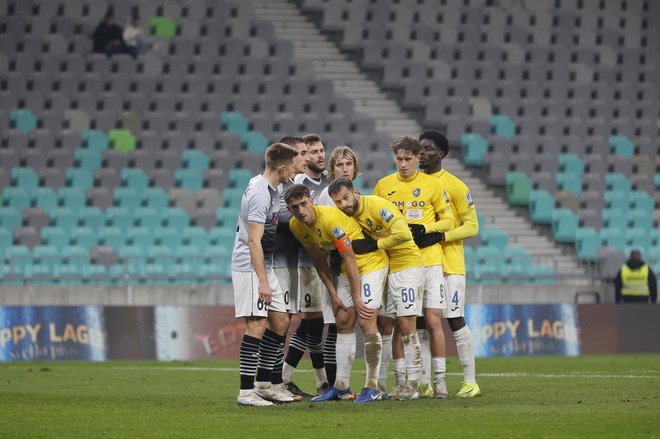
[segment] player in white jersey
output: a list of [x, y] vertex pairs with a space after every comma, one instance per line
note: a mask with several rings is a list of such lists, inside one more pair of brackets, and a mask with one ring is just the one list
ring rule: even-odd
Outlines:
[[[283, 197], [284, 191], [294, 184], [293, 177], [278, 187], [280, 193], [280, 209], [274, 246], [273, 261], [273, 270], [284, 293], [285, 304], [289, 314], [297, 314], [299, 309], [297, 300], [299, 287], [298, 270], [298, 259], [299, 245], [289, 230], [289, 221], [291, 217]], [[296, 175], [304, 173], [307, 167], [307, 148], [302, 137], [284, 137], [279, 142], [298, 149], [299, 155], [295, 161], [296, 165], [294, 171]], [[275, 385], [283, 384], [283, 370], [284, 352], [277, 360], [272, 371], [271, 383]], [[325, 378], [325, 371], [322, 363], [319, 367], [321, 373]], [[294, 393], [299, 399], [303, 399], [301, 395]], [[261, 373], [258, 368], [257, 377]]]
[[[300, 155], [295, 148], [277, 142], [267, 148], [265, 156], [266, 167], [263, 174], [252, 178], [243, 194], [232, 258], [232, 281], [234, 292], [235, 316], [245, 318], [246, 328], [240, 348], [240, 389], [237, 401], [238, 405], [263, 406], [272, 405], [271, 401], [290, 402], [295, 399], [286, 393], [283, 386], [271, 386], [269, 375], [284, 345], [284, 336], [289, 324], [289, 318], [284, 301], [284, 294], [272, 269], [272, 255], [279, 211], [279, 198], [278, 185], [287, 181], [294, 173], [296, 156]], [[255, 373], [258, 367], [263, 371], [255, 386]]]
[[[298, 327], [291, 338], [283, 369], [283, 377], [287, 390], [297, 395], [307, 397], [313, 396], [301, 390], [292, 380], [295, 369], [304, 355], [305, 351], [309, 350], [313, 368], [315, 373], [317, 393], [324, 393], [334, 380], [335, 361], [333, 355], [325, 355], [323, 336], [324, 323], [334, 324], [334, 317], [328, 296], [308, 254], [304, 249], [300, 249], [298, 256], [298, 265], [299, 287], [297, 294], [291, 296], [291, 312], [302, 313], [302, 318]], [[329, 183], [325, 169], [325, 150], [321, 137], [315, 134], [308, 134], [302, 137], [307, 149], [308, 162], [305, 172], [297, 175], [294, 179], [294, 183], [304, 185], [309, 188], [312, 198], [316, 201], [321, 192]], [[331, 328], [328, 348], [334, 352]]]

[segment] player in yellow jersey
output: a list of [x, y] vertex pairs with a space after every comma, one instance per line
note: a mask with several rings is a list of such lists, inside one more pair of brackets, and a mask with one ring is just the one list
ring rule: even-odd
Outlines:
[[[461, 389], [457, 394], [458, 397], [478, 397], [481, 393], [475, 378], [475, 361], [472, 334], [464, 319], [466, 275], [463, 247], [463, 240], [475, 236], [478, 232], [478, 224], [475, 206], [468, 188], [462, 181], [442, 168], [442, 160], [449, 152], [447, 137], [436, 131], [425, 131], [419, 137], [422, 147], [419, 166], [427, 174], [438, 179], [450, 203], [454, 224], [453, 230], [439, 235], [444, 255], [444, 263], [443, 268], [446, 280], [448, 308], [445, 315], [456, 342], [459, 359], [463, 367], [464, 379]], [[444, 355], [440, 358], [435, 358], [431, 361], [444, 362]]]
[[[377, 184], [373, 193], [387, 199], [401, 211], [413, 232], [420, 247], [425, 269], [423, 306], [419, 315], [423, 315], [420, 324], [424, 323], [429, 330], [432, 351], [437, 355], [444, 354], [444, 336], [441, 325], [442, 310], [446, 309], [445, 290], [442, 263], [442, 248], [438, 245], [424, 245], [422, 241], [427, 234], [448, 231], [453, 225], [449, 208], [437, 180], [417, 170], [417, 166], [421, 147], [417, 139], [410, 137], [398, 137], [392, 145], [397, 172], [381, 179]], [[395, 328], [392, 351], [394, 372], [398, 385], [402, 380], [403, 371], [397, 329]], [[387, 331], [387, 321], [381, 318], [381, 330]], [[381, 367], [381, 380], [386, 379], [386, 370]], [[389, 327], [391, 332], [391, 322]]]
[[[405, 220], [399, 211], [388, 201], [380, 197], [372, 195], [360, 195], [349, 179], [344, 178], [333, 181], [328, 188], [328, 192], [337, 207], [347, 215], [357, 220], [368, 238], [354, 241], [354, 251], [358, 254], [364, 254], [381, 249], [386, 250], [389, 258], [388, 295], [386, 303], [381, 312], [392, 320], [396, 319], [402, 338], [405, 364], [408, 375], [408, 384], [397, 387], [391, 396], [396, 399], [407, 400], [419, 398], [418, 385], [421, 360], [421, 349], [416, 331], [417, 298], [422, 290], [424, 270], [422, 258]], [[390, 335], [393, 326], [389, 325], [390, 332], [384, 333], [386, 337]], [[382, 383], [378, 383], [382, 390]]]
[[[352, 365], [356, 350], [355, 322], [359, 323], [363, 332], [365, 341], [366, 383], [360, 394], [355, 398], [355, 402], [369, 402], [382, 399], [383, 394], [378, 389], [377, 382], [382, 346], [382, 342], [376, 323], [377, 310], [380, 308], [388, 269], [387, 254], [381, 250], [362, 255], [356, 255], [353, 251], [353, 240], [365, 239], [360, 225], [333, 206], [315, 206], [308, 187], [301, 185], [294, 185], [285, 192], [285, 201], [293, 217], [289, 224], [292, 233], [309, 254], [317, 271], [331, 298], [338, 332], [336, 348], [337, 370], [334, 386], [322, 395], [312, 399], [312, 402], [322, 402], [347, 398], [351, 393], [349, 385]], [[337, 249], [342, 257], [341, 273], [336, 288], [333, 283], [329, 266], [324, 254]]]

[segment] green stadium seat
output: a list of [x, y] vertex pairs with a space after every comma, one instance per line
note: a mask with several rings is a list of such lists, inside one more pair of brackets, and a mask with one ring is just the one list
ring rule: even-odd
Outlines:
[[209, 243], [209, 237], [207, 232], [205, 228], [193, 226], [188, 228], [184, 229], [183, 234], [183, 241], [184, 245], [197, 247], [201, 252], [208, 247]]
[[229, 179], [231, 187], [240, 189], [244, 191], [253, 175], [251, 170], [247, 169], [239, 168], [231, 168], [229, 171]]
[[243, 141], [244, 149], [257, 155], [262, 156], [266, 150], [269, 145], [268, 140], [261, 132], [250, 131], [246, 133], [241, 137], [242, 141]]
[[134, 135], [129, 130], [125, 129], [111, 129], [108, 134], [108, 138], [109, 142], [113, 149], [119, 150], [125, 154], [132, 152], [136, 146], [136, 139]]
[[170, 200], [167, 194], [160, 188], [151, 187], [146, 189], [143, 193], [143, 206], [153, 208], [157, 210], [161, 210], [166, 209], [169, 205]]
[[66, 230], [71, 230], [78, 226], [78, 216], [76, 212], [71, 208], [65, 207], [60, 207], [53, 210], [51, 214], [52, 224], [58, 227], [62, 228]]
[[102, 162], [101, 153], [98, 151], [90, 149], [78, 149], [74, 151], [75, 162], [75, 166], [78, 168], [85, 169], [91, 172], [93, 172], [100, 167]]
[[566, 208], [554, 209], [553, 216], [552, 225], [554, 240], [557, 242], [570, 243], [574, 242], [579, 221], [578, 217], [569, 209]]
[[11, 176], [12, 186], [32, 191], [37, 189], [39, 186], [39, 177], [33, 169], [28, 168], [15, 167], [11, 169]]
[[580, 175], [569, 173], [559, 173], [555, 176], [558, 191], [565, 191], [571, 193], [576, 196], [579, 197], [582, 191], [583, 184], [582, 182], [582, 178]]
[[481, 244], [484, 246], [488, 246], [497, 248], [503, 250], [507, 247], [508, 243], [508, 236], [503, 232], [499, 229], [495, 227], [485, 227], [480, 229], [479, 233], [481, 237]]
[[603, 194], [603, 198], [605, 202], [605, 207], [609, 208], [620, 209], [627, 209], [630, 203], [629, 198], [631, 194], [628, 192], [613, 190], [611, 191], [607, 191]]
[[163, 221], [163, 217], [161, 214], [162, 210], [158, 210], [154, 208], [150, 207], [144, 207], [136, 210], [135, 217], [139, 226], [152, 230], [161, 226]]
[[224, 188], [222, 192], [224, 202], [226, 207], [230, 207], [240, 209], [242, 198], [245, 188]]
[[10, 122], [12, 127], [26, 134], [27, 134], [33, 130], [37, 127], [37, 118], [31, 110], [22, 108], [20, 109], [14, 109], [10, 110]]
[[248, 131], [249, 122], [242, 113], [238, 112], [222, 112], [220, 116], [220, 120], [223, 128], [228, 131], [232, 132], [242, 139], [244, 134]]
[[69, 245], [69, 235], [66, 230], [62, 229], [58, 227], [45, 227], [41, 229], [42, 243], [49, 246], [60, 250]]
[[98, 244], [99, 238], [97, 234], [93, 229], [86, 227], [79, 227], [76, 229], [72, 230], [71, 237], [71, 244], [75, 246], [79, 246], [85, 249], [88, 253], [91, 252], [91, 249]]
[[583, 261], [598, 261], [598, 251], [601, 246], [601, 238], [594, 228], [579, 228], [576, 232], [576, 237], [575, 241], [576, 251], [578, 258]]
[[149, 181], [149, 177], [145, 174], [144, 170], [137, 168], [123, 168], [121, 171], [121, 185], [125, 187], [131, 188], [140, 191], [140, 193], [145, 190], [150, 186]]
[[6, 249], [5, 254], [12, 262], [14, 265], [15, 269], [18, 274], [31, 274], [31, 270], [32, 258], [30, 251], [26, 246], [20, 245], [12, 245]]
[[507, 172], [505, 180], [508, 200], [511, 205], [529, 205], [529, 196], [530, 192], [533, 188], [533, 180], [524, 173], [520, 172]]
[[13, 235], [8, 229], [0, 228], [0, 256], [2, 256], [8, 247], [12, 245], [13, 243]]
[[35, 277], [46, 278], [46, 280], [54, 280], [51, 278], [59, 276], [59, 268], [62, 262], [62, 256], [64, 249], [68, 247], [58, 248], [48, 245], [39, 245], [34, 247], [32, 252], [33, 260], [33, 274]]
[[655, 190], [660, 191], [660, 173], [656, 173], [654, 176], [654, 182]]
[[660, 229], [656, 228], [655, 228], [650, 232], [649, 236], [650, 242], [651, 243], [653, 247], [657, 247], [660, 248]]
[[652, 214], [654, 207], [655, 202], [653, 198], [647, 192], [641, 191], [634, 191], [630, 193], [629, 203], [630, 202], [629, 209], [636, 209], [646, 211], [650, 215]]
[[529, 195], [530, 213], [530, 218], [534, 224], [551, 224], [552, 220], [552, 213], [555, 207], [555, 199], [550, 193], [544, 190], [532, 190]]
[[643, 209], [633, 209], [628, 212], [628, 227], [633, 228], [641, 229], [649, 233], [653, 227], [653, 218], [652, 214]]
[[54, 209], [58, 207], [58, 196], [52, 188], [48, 187], [41, 187], [36, 190], [34, 194], [36, 207], [37, 207], [43, 210], [47, 213], [49, 213]]
[[106, 220], [105, 216], [98, 207], [87, 206], [80, 209], [78, 213], [80, 220], [82, 226], [90, 228], [95, 231], [99, 230], [105, 226]]
[[559, 155], [559, 169], [560, 173], [570, 174], [578, 176], [582, 176], [585, 170], [585, 166], [584, 162], [580, 157], [573, 153], [563, 153]]
[[68, 187], [75, 187], [83, 190], [87, 190], [93, 186], [93, 173], [86, 169], [70, 168], [66, 170], [66, 183]]
[[202, 173], [209, 168], [210, 161], [208, 157], [204, 151], [188, 149], [183, 151], [182, 157], [184, 168], [194, 170]]
[[492, 115], [490, 119], [491, 127], [497, 135], [504, 137], [508, 139], [512, 139], [515, 135], [516, 131], [516, 124], [508, 116], [504, 115]]
[[109, 226], [113, 226], [123, 230], [127, 229], [133, 225], [133, 216], [129, 210], [129, 209], [122, 207], [117, 207], [113, 206], [108, 208], [106, 212], [106, 217], [107, 219], [106, 224]]
[[11, 208], [21, 211], [31, 206], [31, 202], [33, 191], [31, 190], [19, 187], [5, 187], [2, 191], [3, 202], [5, 206]]
[[477, 262], [475, 269], [476, 277], [481, 284], [496, 284], [501, 283], [503, 274], [503, 265], [502, 250], [496, 247], [487, 246], [481, 246], [476, 249], [475, 255]]
[[231, 207], [222, 207], [217, 209], [216, 210], [216, 214], [217, 224], [220, 226], [224, 226], [230, 228], [235, 228], [237, 224], [238, 218], [240, 212], [239, 208]]
[[183, 209], [175, 207], [171, 207], [163, 210], [163, 226], [177, 229], [182, 230], [190, 225], [190, 217]]
[[8, 230], [11, 232], [22, 224], [22, 215], [20, 211], [14, 208], [10, 207], [0, 207], [0, 227]]
[[149, 21], [151, 29], [152, 34], [158, 38], [162, 38], [167, 40], [173, 38], [176, 34], [177, 25], [171, 18], [162, 16], [153, 16], [155, 17], [150, 17]]
[[602, 210], [603, 227], [606, 227], [624, 229], [627, 227], [628, 221], [626, 213], [622, 211], [617, 208], [607, 208]]
[[620, 251], [624, 251], [626, 244], [626, 240], [625, 229], [617, 228], [604, 228], [600, 230], [601, 241], [603, 246], [609, 246], [614, 247], [620, 250]]
[[461, 135], [461, 146], [464, 164], [470, 167], [482, 167], [485, 155], [488, 151], [488, 144], [487, 140], [478, 134], [472, 133], [465, 133]]
[[198, 171], [193, 169], [177, 169], [175, 172], [175, 178], [176, 186], [180, 188], [186, 189], [193, 193], [198, 192], [203, 186], [203, 172]]
[[126, 231], [128, 229], [121, 229], [115, 226], [107, 226], [99, 229], [99, 234], [102, 244], [113, 248], [113, 250], [117, 251], [126, 245], [127, 238]]
[[530, 267], [530, 279], [532, 284], [539, 285], [554, 285], [556, 282], [556, 275], [553, 269], [543, 264], [532, 264]]
[[613, 154], [622, 156], [628, 159], [632, 159], [635, 151], [635, 145], [628, 137], [620, 135], [615, 136], [610, 136], [608, 140], [611, 147], [611, 151]]
[[509, 246], [504, 249], [504, 265], [502, 269], [505, 279], [509, 282], [522, 281], [527, 278], [531, 261], [531, 256], [523, 247], [517, 246]]
[[226, 248], [233, 249], [235, 237], [236, 237], [236, 231], [229, 228], [221, 228], [217, 227], [209, 230], [210, 247], [222, 247]]
[[131, 227], [126, 231], [127, 239], [127, 244], [144, 248], [150, 247], [154, 245], [156, 240], [155, 229], [150, 229], [146, 227]]
[[618, 173], [609, 173], [605, 175], [606, 191], [619, 191], [627, 193], [630, 193], [632, 189], [632, 184], [630, 180], [622, 174]]
[[154, 233], [156, 237], [156, 244], [159, 246], [164, 246], [169, 247], [172, 251], [176, 251], [182, 244], [183, 240], [183, 236], [180, 229], [169, 227], [162, 227], [155, 230]]
[[131, 210], [137, 209], [141, 206], [142, 198], [140, 191], [133, 188], [127, 187], [117, 187], [113, 190], [114, 206], [124, 207]]
[[85, 190], [78, 187], [62, 187], [58, 193], [58, 205], [62, 207], [66, 207], [78, 210], [82, 208], [86, 205], [86, 195]]
[[648, 229], [640, 228], [630, 228], [626, 230], [626, 242], [627, 246], [638, 247], [648, 247], [650, 243], [649, 238]]
[[109, 147], [109, 140], [107, 134], [99, 130], [85, 130], [82, 134], [82, 142], [81, 142], [85, 149], [86, 149], [100, 153], [105, 150]]

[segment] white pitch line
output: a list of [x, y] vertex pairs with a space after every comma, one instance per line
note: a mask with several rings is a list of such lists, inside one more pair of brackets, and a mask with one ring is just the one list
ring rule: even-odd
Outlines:
[[[481, 377], [513, 378], [526, 377], [549, 378], [604, 378], [608, 379], [619, 378], [642, 379], [660, 379], [660, 375], [644, 375], [618, 374], [586, 372], [577, 372], [569, 374], [547, 374], [520, 372], [505, 372], [501, 373], [478, 373], [477, 375]], [[200, 367], [161, 367], [147, 366], [143, 367], [139, 366], [118, 366], [111, 369], [132, 370], [152, 370], [185, 371], [234, 372], [239, 372], [240, 368], [222, 368]], [[297, 369], [296, 373], [310, 373], [314, 371], [307, 369]], [[446, 375], [453, 376], [462, 376], [462, 373], [446, 373]], [[649, 372], [657, 372], [655, 371], [646, 371]]]

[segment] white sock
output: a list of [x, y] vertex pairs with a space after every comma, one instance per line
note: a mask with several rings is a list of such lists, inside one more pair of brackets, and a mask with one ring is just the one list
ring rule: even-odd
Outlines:
[[388, 373], [388, 369], [389, 363], [392, 357], [392, 335], [381, 335], [382, 343], [382, 349], [380, 369], [379, 373], [378, 382], [378, 388], [384, 391], [387, 389]]
[[406, 369], [405, 358], [398, 359], [392, 359], [392, 363], [395, 379], [395, 386], [404, 386], [406, 379]]
[[407, 372], [408, 384], [416, 389], [419, 383], [420, 375], [421, 353], [421, 349], [418, 334], [414, 331], [412, 334], [402, 337], [404, 348], [404, 353]]
[[322, 369], [314, 369], [314, 373], [316, 378], [316, 382], [317, 388], [321, 388], [323, 384], [328, 382], [328, 381], [326, 373], [325, 368], [320, 368]]
[[366, 376], [365, 387], [375, 390], [378, 388], [378, 377], [380, 366], [382, 351], [382, 342], [380, 333], [376, 332], [375, 334], [365, 334], [364, 338], [365, 342], [364, 346], [366, 370]]
[[282, 373], [283, 383], [287, 384], [292, 381], [292, 376], [296, 368], [292, 366], [285, 362], [284, 361]]
[[336, 350], [337, 366], [336, 378], [334, 386], [338, 389], [343, 390], [349, 388], [352, 365], [356, 352], [356, 333], [350, 333], [348, 334], [337, 334]]
[[426, 329], [418, 329], [417, 332], [419, 339], [421, 350], [421, 364], [420, 371], [421, 371], [419, 383], [423, 386], [430, 384], [431, 370], [431, 363], [430, 340], [428, 332]]
[[472, 336], [468, 326], [464, 326], [464, 327], [452, 333], [456, 342], [457, 350], [459, 359], [463, 367], [464, 381], [470, 383], [476, 383], [475, 374], [475, 361]]
[[446, 366], [446, 357], [432, 357], [432, 367], [434, 375], [434, 383], [443, 381], [445, 380]]

